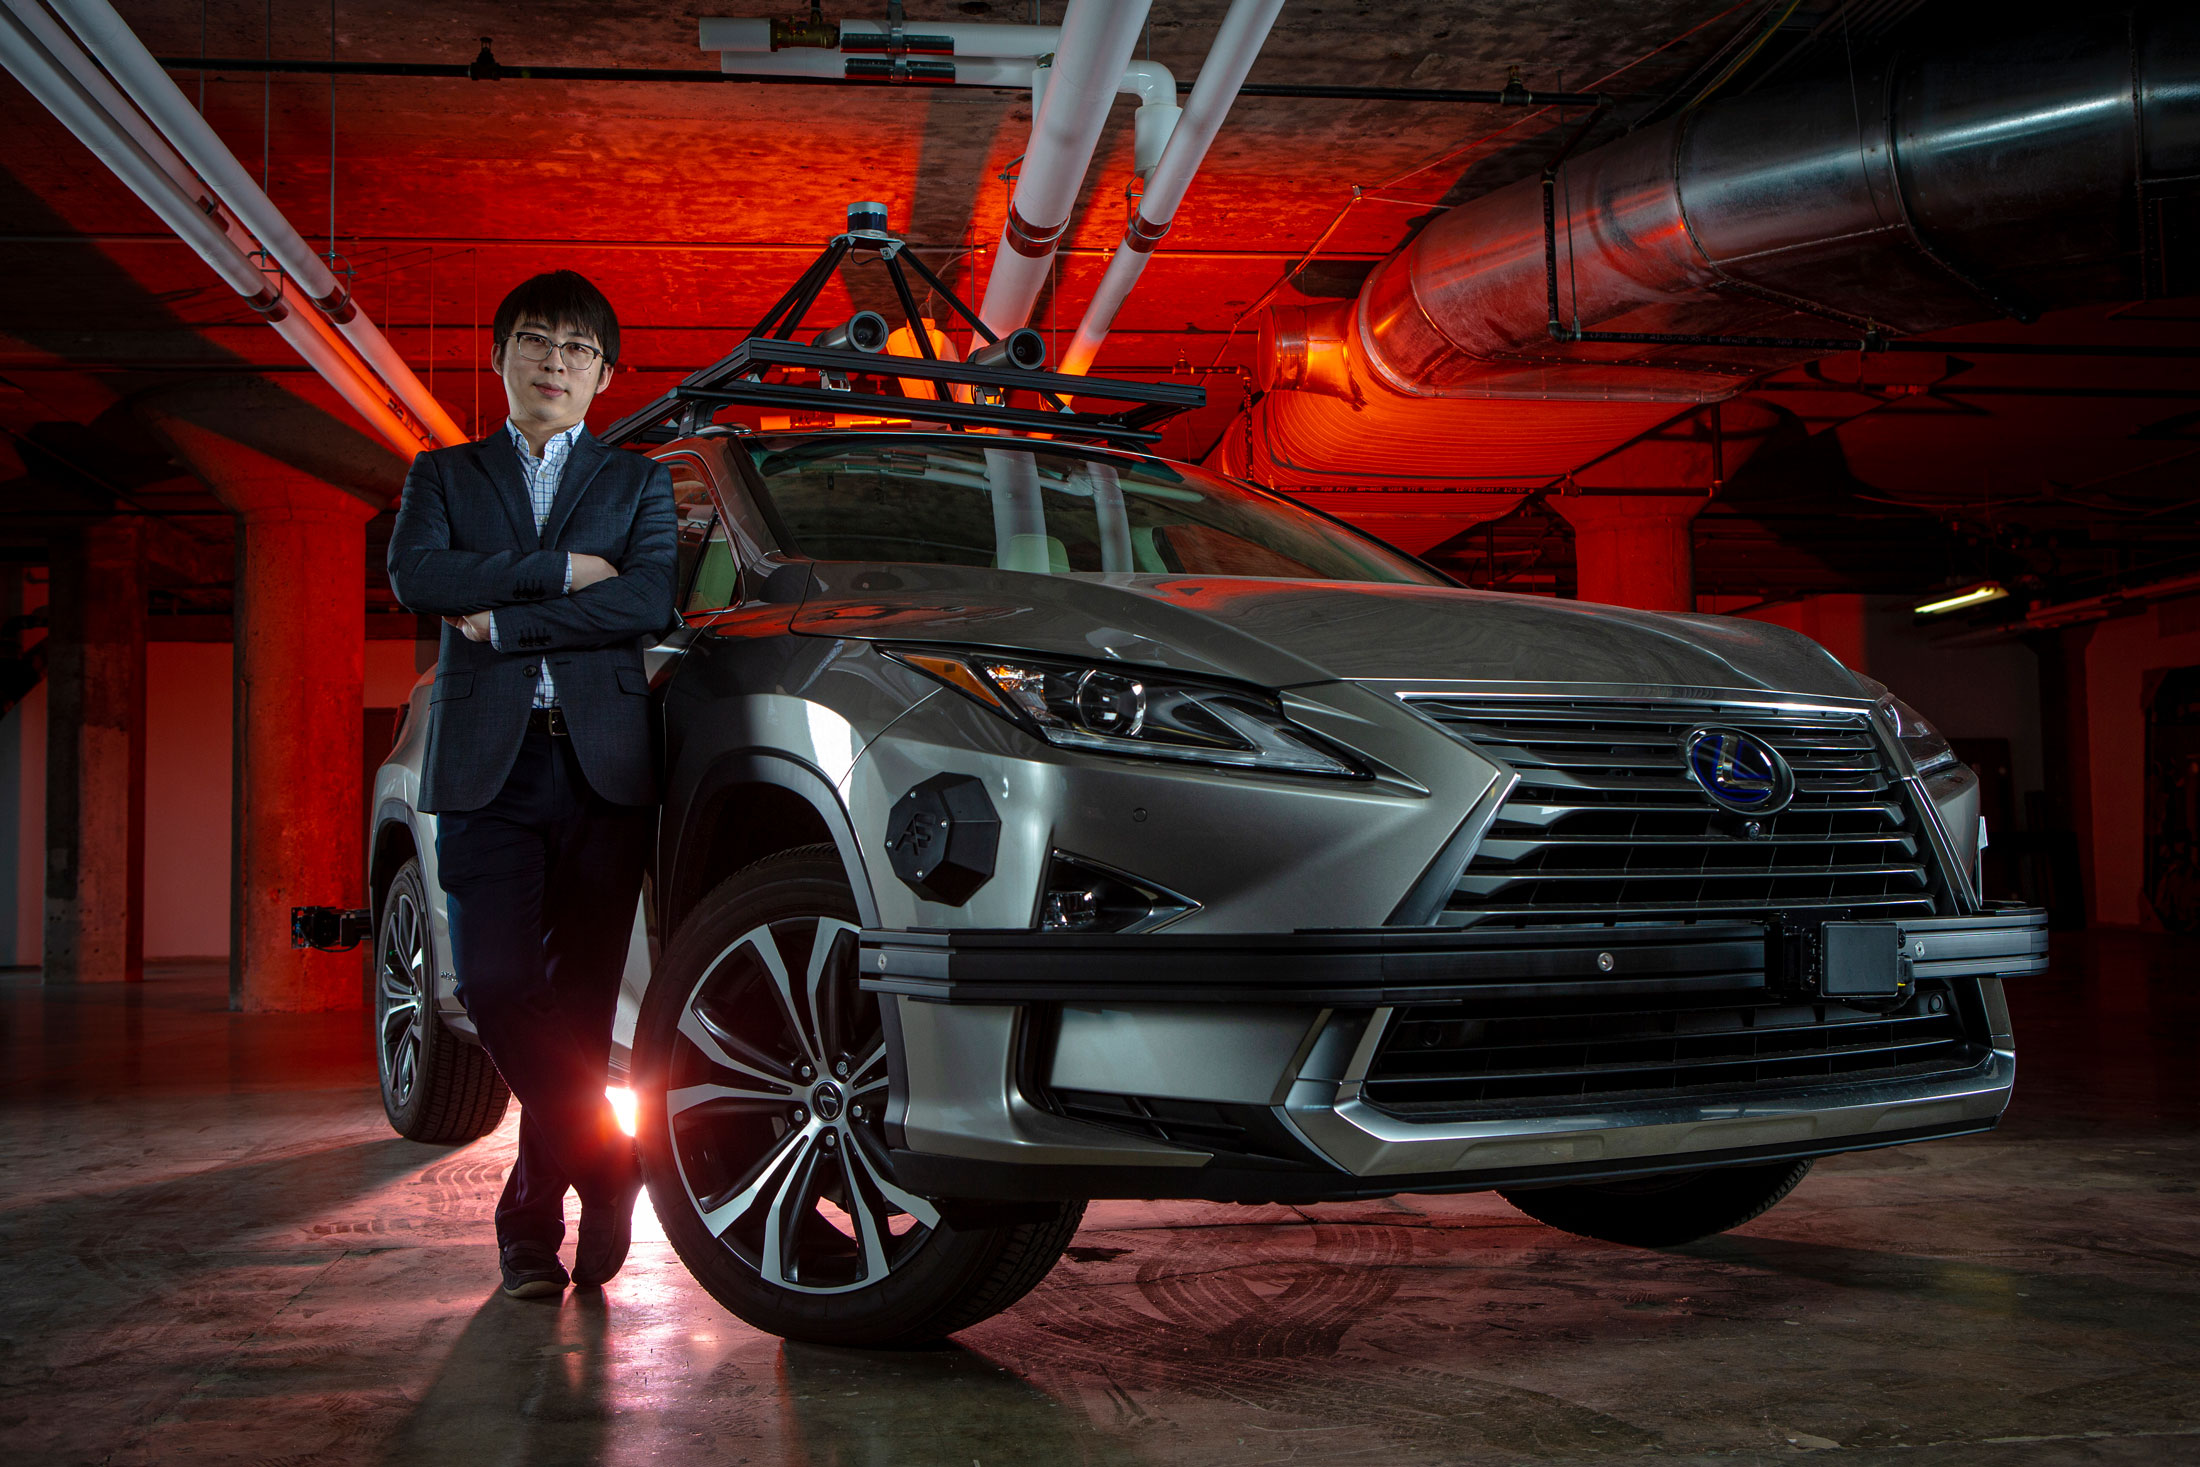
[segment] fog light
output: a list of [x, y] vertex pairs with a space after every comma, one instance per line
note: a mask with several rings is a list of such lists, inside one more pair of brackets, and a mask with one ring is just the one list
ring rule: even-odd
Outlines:
[[1147, 881], [1082, 858], [1053, 851], [1039, 905], [1039, 927], [1048, 932], [1125, 933], [1152, 931], [1196, 909], [1199, 903]]

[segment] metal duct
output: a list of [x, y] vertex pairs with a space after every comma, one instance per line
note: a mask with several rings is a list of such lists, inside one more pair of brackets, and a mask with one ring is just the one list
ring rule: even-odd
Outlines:
[[[1687, 112], [1584, 155], [1561, 170], [1556, 244], [1559, 310], [1566, 326], [1600, 331], [1832, 337], [1871, 327], [1895, 336], [2141, 294], [2156, 270], [2144, 205], [2166, 185], [2200, 182], [2200, 6], [2161, 7], [2064, 22], [2015, 37], [1986, 35], [1962, 52], [1900, 57], [1855, 77], [1840, 74]], [[1274, 311], [1264, 329], [1263, 384], [1349, 398], [1386, 389], [1418, 399], [1469, 396], [1705, 401], [1823, 350], [1555, 341], [1548, 327], [1541, 180], [1531, 177], [1445, 213], [1371, 275], [1355, 302]]]

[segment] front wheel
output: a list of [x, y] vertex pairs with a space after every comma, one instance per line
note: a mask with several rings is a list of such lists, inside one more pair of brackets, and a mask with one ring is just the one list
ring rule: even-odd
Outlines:
[[1042, 1218], [973, 1226], [949, 1224], [934, 1200], [913, 1194], [893, 1181], [883, 1128], [889, 1074], [879, 999], [857, 985], [858, 913], [833, 848], [815, 845], [764, 859], [722, 882], [686, 918], [645, 996], [635, 1038], [641, 1148], [651, 1199], [669, 1241], [696, 1280], [734, 1315], [767, 1332], [812, 1343], [870, 1347], [915, 1345], [952, 1333], [1009, 1307], [1045, 1275], [1075, 1233], [1083, 1204], [1054, 1204]]
[[484, 1049], [464, 1041], [442, 1025], [437, 1009], [435, 940], [420, 863], [409, 859], [396, 873], [383, 898], [377, 932], [375, 992], [373, 1011], [381, 1098], [388, 1121], [399, 1135], [415, 1141], [450, 1144], [469, 1142], [496, 1129], [505, 1114], [510, 1093]]
[[1526, 1189], [1499, 1189], [1499, 1195], [1516, 1208], [1542, 1223], [1580, 1236], [1638, 1247], [1670, 1247], [1721, 1233], [1754, 1219], [1786, 1196], [1810, 1170], [1813, 1162], [1808, 1160], [1722, 1168], [1611, 1182]]

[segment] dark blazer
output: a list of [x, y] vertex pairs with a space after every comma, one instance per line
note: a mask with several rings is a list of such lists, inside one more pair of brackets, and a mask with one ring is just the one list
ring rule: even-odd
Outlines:
[[[668, 469], [639, 454], [608, 449], [584, 429], [570, 451], [548, 519], [539, 536], [510, 430], [502, 423], [488, 439], [420, 454], [407, 477], [386, 563], [398, 601], [417, 614], [451, 617], [493, 609], [499, 649], [445, 625], [432, 697], [419, 808], [429, 812], [479, 810], [501, 791], [525, 734], [540, 662], [547, 659], [580, 765], [597, 794], [618, 804], [651, 805], [660, 798], [642, 650], [673, 621], [677, 514]], [[596, 554], [615, 564], [620, 575], [565, 595], [566, 552]]]

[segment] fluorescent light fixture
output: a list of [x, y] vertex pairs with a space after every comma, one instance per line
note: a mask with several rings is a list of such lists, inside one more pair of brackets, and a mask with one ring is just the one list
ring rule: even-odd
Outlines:
[[2009, 594], [2008, 590], [1997, 582], [1987, 582], [1948, 596], [1918, 605], [1914, 609], [1914, 614], [1921, 616], [1939, 614], [1975, 606], [2006, 598]]

